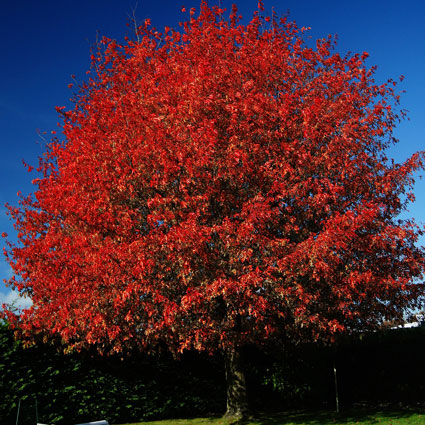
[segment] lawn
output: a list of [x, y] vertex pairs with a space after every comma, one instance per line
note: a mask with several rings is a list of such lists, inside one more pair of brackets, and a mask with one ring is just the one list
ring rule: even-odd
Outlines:
[[[363, 409], [349, 410], [338, 415], [334, 412], [325, 411], [313, 412], [288, 412], [271, 415], [262, 415], [240, 423], [242, 425], [348, 425], [425, 425], [425, 409], [422, 408], [413, 410], [403, 409], [367, 410]], [[182, 419], [178, 419], [136, 423], [122, 425], [229, 425], [233, 422], [220, 417], [210, 418]]]

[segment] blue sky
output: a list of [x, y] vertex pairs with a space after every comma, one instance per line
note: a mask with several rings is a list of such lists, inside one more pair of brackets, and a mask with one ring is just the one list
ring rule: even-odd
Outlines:
[[[176, 28], [184, 18], [180, 10], [183, 5], [187, 8], [199, 6], [199, 1], [185, 0], [157, 0], [152, 2], [131, 0], [21, 0], [2, 2], [0, 14], [0, 233], [6, 231], [13, 240], [15, 236], [12, 224], [5, 215], [4, 203], [17, 204], [16, 192], [21, 191], [25, 194], [33, 191], [31, 184], [32, 175], [28, 174], [22, 165], [22, 159], [34, 165], [44, 149], [44, 141], [37, 133], [56, 130], [58, 119], [54, 106], [69, 105], [71, 74], [75, 74], [81, 82], [89, 65], [90, 47], [95, 43], [97, 35], [120, 40], [132, 30], [126, 26], [134, 8], [137, 19], [141, 21], [149, 17], [156, 28], [161, 29], [166, 25]], [[402, 107], [409, 111], [410, 120], [399, 124], [396, 134], [400, 141], [389, 153], [400, 162], [416, 151], [425, 149], [425, 73], [425, 27], [423, 23], [425, 4], [422, 0], [359, 0], [355, 1], [333, 0], [264, 0], [268, 12], [273, 6], [278, 14], [288, 13], [301, 26], [311, 27], [310, 35], [313, 39], [331, 34], [338, 34], [338, 51], [342, 53], [367, 51], [370, 55], [368, 65], [378, 65], [376, 79], [380, 82], [403, 75], [405, 79], [400, 88], [406, 91], [402, 98]], [[418, 180], [415, 189], [416, 201], [407, 214], [425, 223], [425, 182]], [[257, 5], [257, 0], [236, 1], [245, 20], [249, 19]], [[0, 303], [14, 299], [9, 289], [0, 282]], [[10, 269], [4, 259], [0, 257], [0, 280], [10, 276]], [[221, 0], [221, 6], [229, 8], [234, 1]], [[220, 1], [209, 1], [212, 6]]]

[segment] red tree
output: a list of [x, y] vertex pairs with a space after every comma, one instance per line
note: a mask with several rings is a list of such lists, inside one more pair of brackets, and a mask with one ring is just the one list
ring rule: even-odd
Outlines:
[[315, 49], [303, 42], [303, 30], [285, 19], [254, 17], [247, 26], [241, 25], [235, 7], [227, 21], [219, 8], [210, 8], [203, 2], [198, 19], [192, 9], [181, 33], [167, 28], [161, 35], [146, 20], [137, 40], [122, 44], [106, 39], [93, 58], [92, 76], [76, 95], [74, 110], [61, 109], [63, 140], [53, 139], [40, 162], [34, 195], [21, 199], [19, 208], [9, 207], [21, 243], [11, 246], [6, 254], [16, 275], [8, 283], [32, 298], [33, 306], [18, 316], [6, 313], [27, 334], [46, 332], [60, 336], [65, 343], [78, 348], [93, 344], [104, 350], [120, 351], [130, 345], [145, 349], [165, 343], [174, 352], [190, 349], [227, 352], [228, 414], [241, 414], [246, 409], [244, 378], [237, 361], [240, 346], [283, 337], [293, 340], [329, 338], [339, 332], [379, 325], [383, 320], [400, 317], [419, 300], [419, 286], [411, 283], [424, 271], [424, 251], [414, 245], [421, 231], [413, 221], [396, 220], [410, 198], [413, 172], [422, 167], [423, 153], [416, 154], [400, 165], [386, 159], [385, 149], [394, 142], [391, 132], [398, 119], [393, 81], [378, 86], [373, 79], [374, 69], [365, 68], [366, 53], [344, 56], [334, 53], [332, 38], [317, 41]]

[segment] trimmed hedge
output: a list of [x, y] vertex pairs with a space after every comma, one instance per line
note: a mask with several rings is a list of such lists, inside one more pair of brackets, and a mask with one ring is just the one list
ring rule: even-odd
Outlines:
[[336, 367], [340, 407], [344, 408], [357, 404], [377, 405], [382, 404], [399, 404], [408, 405], [425, 404], [425, 327], [416, 328], [387, 330], [354, 336], [344, 336], [333, 347], [324, 347], [317, 344], [308, 344], [281, 350], [276, 348], [266, 354], [253, 350], [248, 358], [249, 375], [251, 388], [262, 388], [262, 397], [253, 398], [252, 403], [260, 408], [315, 408], [320, 407], [335, 408], [335, 391], [334, 368]]
[[224, 373], [219, 357], [210, 358], [192, 353], [188, 353], [177, 361], [167, 354], [152, 356], [140, 354], [124, 360], [85, 353], [65, 355], [51, 346], [41, 345], [24, 349], [20, 343], [14, 340], [11, 332], [3, 324], [0, 328], [0, 373], [2, 377], [0, 384], [0, 415], [2, 425], [15, 425], [18, 403], [22, 398], [19, 424], [35, 423], [35, 397], [37, 398], [39, 421], [43, 423], [60, 424], [72, 424], [102, 419], [106, 419], [111, 423], [143, 421], [155, 418], [189, 416], [194, 413], [208, 414], [222, 410], [225, 402]]
[[[64, 355], [50, 345], [41, 345], [24, 349], [20, 342], [14, 340], [11, 331], [3, 323], [0, 327], [0, 413], [4, 425], [15, 425], [18, 402], [22, 398], [19, 425], [35, 422], [35, 396], [38, 403], [39, 423], [72, 424], [102, 419], [106, 419], [111, 423], [133, 422], [153, 419], [185, 417], [224, 413], [225, 408], [225, 386], [223, 360], [220, 355], [209, 356], [190, 351], [177, 360], [165, 353], [152, 356], [138, 353], [122, 361], [119, 357], [104, 357], [88, 353]], [[277, 410], [287, 408], [333, 407], [335, 402], [333, 366], [337, 368], [340, 403], [342, 407], [357, 403], [425, 403], [425, 327], [373, 333], [357, 338], [343, 338], [335, 347], [325, 347], [314, 344], [282, 348], [276, 346], [265, 352], [252, 347], [246, 348], [244, 355], [250, 401], [253, 410]]]

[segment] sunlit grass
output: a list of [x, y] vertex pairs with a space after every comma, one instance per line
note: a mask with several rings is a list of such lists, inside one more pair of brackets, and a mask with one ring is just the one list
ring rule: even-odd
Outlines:
[[[425, 409], [419, 409], [400, 410], [394, 409], [382, 410], [362, 409], [354, 409], [343, 412], [338, 415], [334, 412], [325, 411], [309, 412], [287, 412], [271, 415], [260, 415], [239, 423], [243, 425], [349, 425], [425, 425]], [[211, 418], [177, 419], [136, 423], [124, 425], [229, 425], [233, 423], [230, 419], [226, 419], [221, 417], [209, 417]]]

